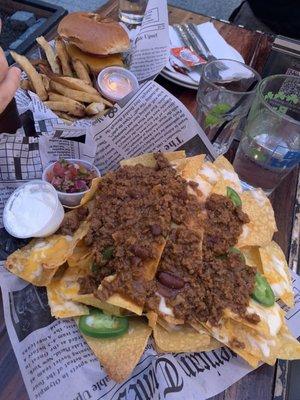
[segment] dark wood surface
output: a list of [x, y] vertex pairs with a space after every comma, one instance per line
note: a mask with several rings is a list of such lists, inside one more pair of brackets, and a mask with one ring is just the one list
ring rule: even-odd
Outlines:
[[[251, 32], [239, 27], [234, 26], [227, 23], [214, 20], [215, 25], [225, 40], [238, 50], [243, 55], [245, 62], [261, 73], [270, 51], [273, 39], [269, 36], [255, 32]], [[3, 310], [0, 304], [0, 400], [28, 400], [28, 396], [12, 349], [7, 334], [3, 317]], [[276, 368], [267, 365], [263, 365], [220, 394], [212, 398], [212, 400], [272, 400]], [[286, 178], [273, 194], [271, 199], [275, 212], [278, 229], [275, 239], [281, 246], [288, 257], [296, 190], [299, 171], [295, 170]], [[157, 81], [183, 102], [193, 114], [196, 106], [194, 91], [177, 86], [158, 76]], [[169, 6], [169, 15], [170, 23], [194, 22], [199, 23], [210, 20], [210, 18]], [[98, 11], [104, 15], [117, 16], [117, 0], [112, 0]], [[53, 37], [56, 32], [52, 31], [48, 37]]]

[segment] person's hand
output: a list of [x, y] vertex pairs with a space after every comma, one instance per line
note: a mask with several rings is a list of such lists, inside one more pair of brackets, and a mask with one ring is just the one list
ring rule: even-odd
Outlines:
[[15, 67], [8, 67], [7, 61], [4, 52], [0, 46], [0, 114], [2, 113], [9, 103], [14, 96], [15, 93], [19, 86], [20, 80], [20, 76], [21, 72], [19, 68]]

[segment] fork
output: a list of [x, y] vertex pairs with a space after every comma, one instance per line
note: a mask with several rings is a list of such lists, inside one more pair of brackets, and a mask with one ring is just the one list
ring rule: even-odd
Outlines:
[[208, 61], [216, 60], [217, 59], [211, 52], [208, 47], [206, 43], [198, 31], [194, 24], [190, 23], [183, 25], [186, 32], [192, 39], [197, 45], [199, 49], [199, 47], [198, 43], [200, 43], [201, 47], [201, 52], [203, 47], [206, 57]]

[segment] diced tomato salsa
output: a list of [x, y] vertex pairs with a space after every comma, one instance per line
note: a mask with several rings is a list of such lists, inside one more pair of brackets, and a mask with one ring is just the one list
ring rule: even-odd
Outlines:
[[91, 184], [92, 179], [96, 177], [97, 175], [95, 171], [87, 169], [84, 165], [80, 163], [70, 162], [64, 159], [62, 159], [54, 163], [52, 170], [47, 173], [47, 178], [48, 182], [52, 184], [57, 191], [68, 193], [72, 193], [83, 192], [89, 189]]

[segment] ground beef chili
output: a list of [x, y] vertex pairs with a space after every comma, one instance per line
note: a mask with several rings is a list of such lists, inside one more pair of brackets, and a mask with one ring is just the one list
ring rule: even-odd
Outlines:
[[88, 209], [85, 207], [80, 207], [78, 208], [73, 210], [65, 214], [62, 224], [60, 228], [59, 233], [63, 234], [64, 235], [71, 235], [78, 229], [81, 222], [87, 217], [88, 213]]
[[[155, 169], [140, 165], [123, 167], [104, 176], [96, 196], [95, 204], [90, 216], [90, 228], [85, 240], [94, 255], [94, 264], [90, 275], [79, 280], [81, 293], [93, 293], [102, 300], [106, 300], [114, 293], [118, 293], [143, 306], [145, 311], [150, 310], [158, 311], [161, 295], [165, 298], [166, 305], [172, 308], [175, 317], [188, 322], [210, 322], [215, 325], [221, 317], [224, 309], [229, 308], [238, 314], [245, 315], [250, 296], [254, 287], [255, 270], [245, 265], [239, 254], [230, 252], [230, 247], [236, 244], [244, 223], [249, 221], [247, 215], [243, 213], [240, 207], [235, 207], [229, 198], [213, 193], [203, 205], [190, 188], [198, 190], [197, 186], [181, 178], [162, 155], [156, 155], [157, 165]], [[165, 245], [155, 277], [148, 282], [145, 278], [145, 266], [152, 260], [160, 259], [158, 247]], [[114, 274], [114, 278], [103, 279]], [[255, 316], [252, 321], [260, 322]], [[97, 290], [99, 283], [103, 289]]]

